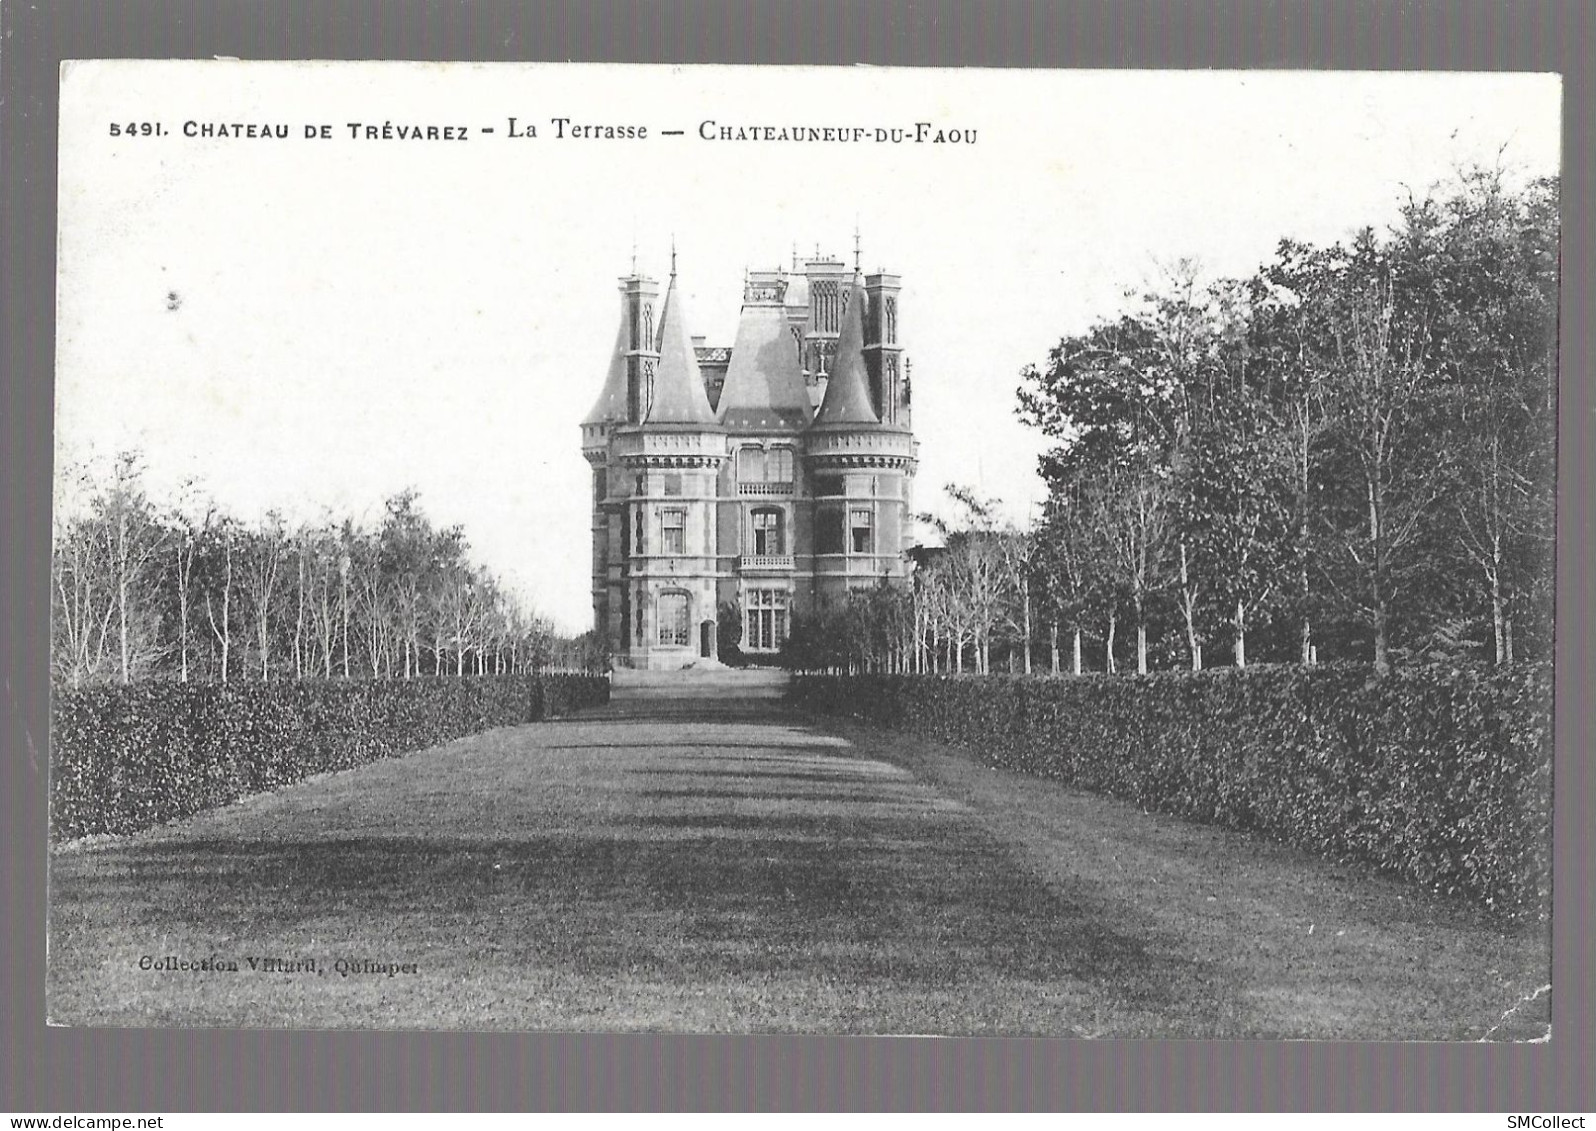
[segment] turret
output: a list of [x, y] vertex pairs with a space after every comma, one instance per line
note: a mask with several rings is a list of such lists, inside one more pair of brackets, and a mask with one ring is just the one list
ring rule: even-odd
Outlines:
[[624, 498], [616, 505], [619, 545], [613, 593], [620, 612], [614, 621], [626, 664], [652, 668], [678, 668], [693, 663], [715, 663], [717, 643], [717, 484], [726, 456], [726, 437], [710, 404], [677, 284], [674, 249], [670, 282], [660, 308], [658, 329], [639, 423], [618, 428], [609, 449], [611, 465], [619, 469]]
[[909, 419], [899, 333], [900, 277], [878, 272], [865, 278], [866, 310], [864, 344], [864, 357], [869, 374], [872, 404], [880, 421], [887, 426], [908, 429]]
[[621, 313], [601, 393], [581, 425], [584, 456], [592, 466], [592, 597], [596, 629], [609, 640], [620, 636], [627, 608], [621, 584], [627, 545], [624, 501], [616, 492], [618, 477], [612, 444], [617, 430], [638, 424], [645, 412], [658, 359], [655, 322], [658, 285], [654, 280], [638, 274], [635, 270], [619, 281]]
[[673, 271], [664, 302], [658, 341], [658, 364], [651, 383], [651, 395], [642, 417], [646, 424], [695, 424], [713, 426], [717, 423], [707, 396], [691, 339], [684, 327], [683, 303], [677, 293], [673, 251]]
[[863, 351], [865, 293], [860, 279], [856, 276], [847, 295], [826, 392], [814, 421], [815, 427], [873, 425], [880, 423], [870, 393], [870, 378]]
[[[896, 394], [872, 379], [865, 346], [866, 326], [872, 323], [864, 279], [856, 273], [844, 309], [829, 381], [824, 398], [806, 437], [806, 466], [814, 500], [814, 589], [822, 601], [838, 601], [857, 588], [904, 576], [908, 566], [901, 552], [905, 534], [910, 531], [915, 443], [906, 428], [883, 422], [876, 410], [878, 394], [892, 407]], [[885, 359], [889, 354], [879, 340], [873, 343], [873, 355], [886, 372]]]
[[806, 382], [812, 392], [811, 403], [818, 405], [823, 396], [842, 322], [843, 309], [848, 297], [848, 277], [843, 262], [831, 256], [822, 256], [818, 253], [804, 264], [804, 287], [808, 299], [807, 318], [802, 338], [801, 363], [806, 375]]

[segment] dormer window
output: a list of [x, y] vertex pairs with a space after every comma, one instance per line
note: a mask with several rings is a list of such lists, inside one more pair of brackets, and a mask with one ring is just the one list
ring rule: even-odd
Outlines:
[[760, 447], [744, 447], [739, 450], [737, 460], [737, 475], [739, 483], [765, 482], [765, 453]]
[[746, 495], [770, 495], [787, 493], [792, 490], [795, 465], [794, 454], [791, 448], [779, 447], [768, 450], [750, 445], [738, 450], [736, 470], [739, 493]]

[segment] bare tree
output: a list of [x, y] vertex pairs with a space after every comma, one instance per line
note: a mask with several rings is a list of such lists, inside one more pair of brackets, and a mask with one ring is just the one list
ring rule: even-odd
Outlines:
[[95, 522], [88, 515], [76, 513], [88, 503], [80, 496], [92, 490], [92, 476], [82, 467], [63, 467], [57, 487], [53, 516], [52, 590], [53, 665], [57, 674], [75, 687], [101, 677], [106, 665], [116, 607], [103, 545]]
[[995, 534], [1004, 591], [1007, 597], [1004, 607], [1007, 624], [1014, 638], [1020, 642], [1024, 673], [1028, 675], [1033, 672], [1033, 580], [1036, 570], [1039, 541], [1034, 532], [1008, 527]]
[[231, 519], [224, 518], [213, 526], [211, 540], [215, 574], [205, 593], [205, 603], [208, 621], [220, 648], [220, 681], [226, 683], [229, 677], [234, 613], [233, 600], [235, 588], [235, 562], [239, 533]]
[[161, 655], [156, 633], [154, 591], [166, 536], [156, 521], [141, 481], [141, 457], [132, 451], [118, 454], [110, 487], [96, 499], [94, 516], [104, 542], [104, 561], [109, 571], [109, 583], [114, 596], [120, 682], [128, 683]]
[[179, 681], [187, 683], [190, 677], [189, 649], [190, 635], [189, 624], [194, 603], [195, 565], [215, 519], [214, 503], [206, 501], [197, 506], [178, 506], [171, 515], [173, 534], [171, 541], [178, 611], [177, 644], [179, 655]]
[[1117, 573], [1129, 595], [1135, 621], [1138, 674], [1148, 672], [1148, 603], [1161, 581], [1160, 563], [1168, 517], [1169, 491], [1167, 484], [1154, 468], [1136, 468], [1127, 473], [1111, 474], [1104, 486], [1102, 513], [1108, 525], [1107, 538]]
[[253, 619], [254, 634], [260, 667], [260, 677], [263, 682], [270, 680], [271, 641], [274, 624], [274, 596], [286, 548], [286, 541], [281, 516], [269, 512], [261, 527], [244, 541], [243, 568], [245, 589]]

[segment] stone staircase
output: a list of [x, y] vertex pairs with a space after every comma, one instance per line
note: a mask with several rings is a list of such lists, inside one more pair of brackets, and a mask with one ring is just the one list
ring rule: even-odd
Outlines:
[[731, 668], [717, 665], [713, 667], [683, 669], [672, 671], [654, 671], [617, 668], [611, 676], [612, 701], [638, 701], [678, 699], [701, 700], [779, 700], [785, 697], [790, 678], [786, 671], [772, 668]]

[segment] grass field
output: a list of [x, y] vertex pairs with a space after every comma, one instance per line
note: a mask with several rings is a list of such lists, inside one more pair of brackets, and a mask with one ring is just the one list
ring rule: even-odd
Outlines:
[[[131, 838], [76, 842], [52, 855], [48, 1013], [59, 1024], [996, 1034], [1195, 1038], [1528, 1039], [1547, 1031], [1549, 943], [1540, 927], [1505, 931], [1476, 914], [1388, 881], [1248, 839], [977, 766], [951, 752], [874, 730], [783, 715], [775, 703], [734, 704], [706, 713], [692, 703], [616, 703], [572, 720], [502, 730], [306, 782]], [[151, 970], [169, 957], [211, 969]]]

